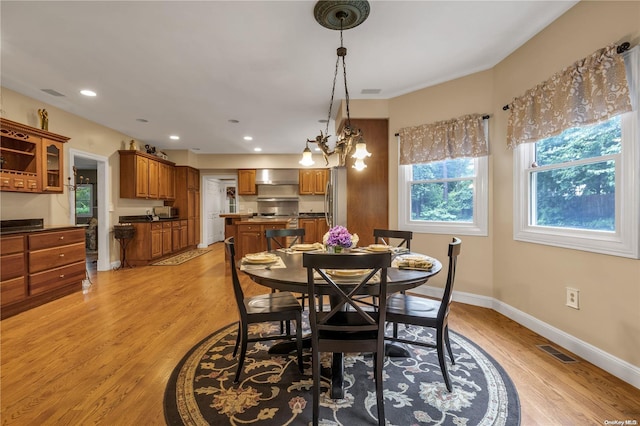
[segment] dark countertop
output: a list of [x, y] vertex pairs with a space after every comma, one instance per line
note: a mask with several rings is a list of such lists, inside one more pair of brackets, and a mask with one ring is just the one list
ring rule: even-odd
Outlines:
[[20, 227], [12, 228], [0, 228], [0, 235], [4, 236], [7, 235], [19, 234], [28, 233], [32, 233], [48, 231], [57, 230], [72, 229], [81, 228], [85, 230], [86, 226], [80, 225], [48, 225], [41, 228], [18, 228]]
[[180, 220], [179, 216], [167, 217], [159, 217], [158, 220], [151, 220], [151, 216], [145, 215], [137, 215], [133, 216], [119, 216], [119, 223], [140, 223], [161, 222], [172, 221], [176, 220]]

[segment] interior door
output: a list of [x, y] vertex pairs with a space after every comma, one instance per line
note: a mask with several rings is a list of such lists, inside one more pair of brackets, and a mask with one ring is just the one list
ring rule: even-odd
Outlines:
[[215, 242], [224, 240], [224, 219], [219, 217], [220, 213], [224, 213], [224, 199], [226, 194], [223, 194], [222, 188], [218, 180], [208, 179], [207, 181], [206, 208], [205, 215], [207, 222], [207, 245], [213, 244]]

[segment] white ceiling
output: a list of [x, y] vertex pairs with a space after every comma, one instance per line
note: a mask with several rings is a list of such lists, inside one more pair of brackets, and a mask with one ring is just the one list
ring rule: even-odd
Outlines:
[[[160, 149], [193, 149], [200, 153], [253, 153], [253, 147], [261, 147], [264, 153], [301, 153], [306, 139], [313, 139], [326, 126], [318, 121], [327, 117], [340, 32], [321, 27], [313, 17], [314, 1], [136, 1], [120, 2], [98, 1], [1, 1], [1, 85], [116, 130]], [[371, 1], [370, 17], [358, 27], [344, 31], [348, 86], [351, 99], [386, 99], [492, 67], [574, 5], [577, 1]], [[345, 91], [339, 74], [333, 116]], [[91, 99], [78, 93], [88, 87], [99, 94]], [[381, 89], [378, 95], [363, 95], [365, 89]], [[41, 89], [53, 89], [65, 97], [48, 95]], [[49, 114], [50, 128], [55, 129], [55, 115]], [[181, 136], [179, 142], [168, 140], [173, 133]], [[253, 141], [243, 141], [245, 135], [253, 136]]]

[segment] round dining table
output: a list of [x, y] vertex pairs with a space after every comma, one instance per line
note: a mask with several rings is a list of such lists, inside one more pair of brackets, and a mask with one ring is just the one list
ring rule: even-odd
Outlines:
[[[238, 267], [256, 283], [274, 289], [296, 293], [307, 294], [307, 269], [302, 265], [303, 252], [286, 249], [280, 249], [272, 251], [283, 260], [268, 265], [256, 264], [243, 264], [242, 259], [238, 261]], [[436, 259], [431, 258], [433, 265], [430, 270], [407, 269], [393, 267], [387, 268], [387, 293], [389, 294], [412, 289], [427, 282], [430, 278], [439, 273], [443, 265]], [[333, 357], [331, 375], [332, 381], [331, 396], [334, 400], [343, 398], [343, 354], [334, 352]], [[283, 342], [272, 346], [269, 353], [288, 353], [295, 350], [295, 344], [288, 342]], [[396, 347], [391, 344], [387, 344], [386, 354], [392, 356], [408, 356], [408, 352], [404, 348]], [[361, 255], [367, 252], [362, 249], [339, 255]], [[409, 254], [416, 255], [420, 253], [406, 252], [392, 253], [392, 257]], [[323, 281], [319, 278], [316, 282], [321, 289]], [[365, 288], [375, 291], [375, 286], [368, 286]], [[310, 344], [310, 339], [305, 337], [305, 344]]]

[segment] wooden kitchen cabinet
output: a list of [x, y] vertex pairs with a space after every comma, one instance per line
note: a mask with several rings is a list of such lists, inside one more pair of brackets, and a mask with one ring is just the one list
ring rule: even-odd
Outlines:
[[328, 231], [328, 227], [326, 223], [326, 220], [323, 216], [318, 218], [298, 218], [298, 227], [305, 229], [304, 243], [322, 242], [324, 234]]
[[70, 227], [53, 230], [23, 233], [2, 237], [0, 258], [1, 278], [0, 286], [1, 292], [1, 313], [3, 319], [81, 289], [86, 270], [85, 243], [85, 228]]
[[299, 195], [321, 195], [326, 193], [326, 185], [329, 179], [329, 169], [299, 169]]
[[256, 169], [239, 169], [238, 172], [238, 195], [257, 195], [256, 180]]
[[286, 228], [286, 222], [274, 223], [246, 222], [238, 222], [237, 224], [235, 241], [236, 247], [236, 259], [240, 259], [248, 253], [256, 253], [268, 250], [267, 249], [266, 239], [264, 235], [266, 229], [282, 229]]
[[120, 150], [120, 198], [127, 198], [160, 199], [169, 200], [175, 199], [175, 164], [152, 155], [133, 150]]
[[172, 239], [172, 222], [162, 222], [162, 255], [170, 254], [173, 252]]
[[200, 194], [199, 190], [200, 186], [200, 175], [199, 170], [188, 166], [176, 166], [176, 195], [175, 200], [170, 204], [178, 209], [179, 218], [186, 221], [186, 226], [187, 246], [193, 247], [199, 244], [200, 240]]
[[172, 222], [172, 247], [174, 252], [182, 250], [188, 246], [188, 220], [177, 220]]
[[1, 238], [0, 255], [0, 299], [2, 306], [24, 300], [27, 295], [26, 279], [25, 238], [24, 234], [17, 236], [9, 236]]
[[2, 158], [2, 166], [0, 172], [0, 190], [4, 191], [38, 193], [62, 193], [64, 189], [64, 163], [63, 144], [67, 142], [70, 138], [8, 120], [0, 117], [0, 154]]

